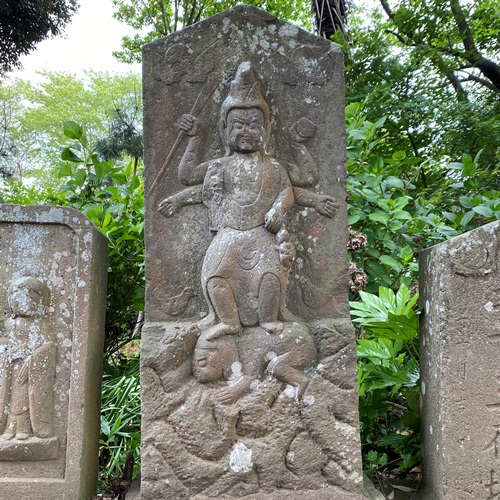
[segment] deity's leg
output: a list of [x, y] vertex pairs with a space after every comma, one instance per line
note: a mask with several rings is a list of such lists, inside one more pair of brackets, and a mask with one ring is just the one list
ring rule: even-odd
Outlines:
[[21, 381], [16, 380], [17, 374], [13, 379], [11, 394], [11, 412], [15, 421], [15, 435], [17, 439], [22, 440], [27, 439], [32, 433], [31, 422], [29, 408], [29, 400], [28, 381], [26, 380]]
[[232, 335], [242, 330], [235, 298], [233, 292], [226, 279], [218, 277], [211, 277], [207, 284], [207, 291], [214, 308], [219, 318], [220, 323], [211, 328], [206, 334], [206, 340], [212, 340], [220, 337], [223, 335]]
[[6, 428], [2, 436], [3, 439], [9, 440], [14, 438], [16, 434], [16, 420], [15, 416], [11, 413], [9, 413], [7, 420]]
[[28, 438], [32, 433], [30, 415], [29, 410], [27, 410], [16, 416], [17, 421], [16, 438], [19, 440], [23, 440]]
[[261, 327], [269, 333], [279, 333], [283, 330], [284, 324], [278, 321], [281, 298], [281, 286], [279, 278], [275, 275], [267, 272], [262, 278], [259, 289], [259, 294], [258, 298], [259, 304], [259, 322]]
[[300, 370], [295, 368], [294, 365], [298, 364], [293, 353], [285, 353], [274, 358], [269, 364], [266, 370], [279, 380], [297, 387], [297, 399], [301, 398], [309, 382], [308, 377]]

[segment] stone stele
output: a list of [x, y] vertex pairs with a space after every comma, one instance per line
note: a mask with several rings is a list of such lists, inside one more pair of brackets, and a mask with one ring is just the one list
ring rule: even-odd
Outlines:
[[100, 401], [104, 318], [106, 301], [107, 239], [80, 213], [70, 208], [0, 205], [0, 416], [0, 500], [19, 498], [42, 500], [86, 500], [94, 494], [97, 481]]
[[500, 345], [500, 257], [499, 253], [500, 223], [495, 222], [425, 250], [420, 257], [421, 279], [420, 287], [423, 310], [421, 327], [422, 415], [423, 456], [425, 488], [420, 498], [446, 500], [491, 500], [500, 498], [500, 367], [499, 363]]
[[355, 336], [350, 320], [347, 293], [348, 280], [343, 61], [341, 48], [249, 6], [240, 6], [143, 47], [144, 123], [146, 178], [146, 318], [141, 347], [142, 421], [142, 500], [247, 496], [260, 499], [291, 498], [360, 498], [364, 497], [359, 436]]

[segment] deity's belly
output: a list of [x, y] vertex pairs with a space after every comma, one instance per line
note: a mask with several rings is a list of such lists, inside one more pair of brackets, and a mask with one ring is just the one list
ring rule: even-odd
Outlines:
[[263, 225], [249, 230], [241, 231], [225, 228], [218, 232], [206, 253], [202, 271], [202, 280], [206, 284], [211, 277], [220, 277], [227, 280], [231, 288], [238, 307], [241, 323], [246, 326], [251, 326], [258, 323], [259, 289], [262, 277], [267, 273], [275, 275], [282, 284], [282, 292], [286, 287], [286, 271], [281, 264], [274, 234], [266, 230]]

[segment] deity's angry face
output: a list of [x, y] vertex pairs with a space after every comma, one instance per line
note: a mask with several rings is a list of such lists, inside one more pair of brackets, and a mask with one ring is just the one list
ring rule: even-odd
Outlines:
[[198, 382], [203, 384], [216, 381], [221, 379], [223, 375], [223, 369], [221, 357], [218, 349], [210, 349], [197, 347], [194, 352], [192, 369], [194, 376]]
[[242, 109], [238, 108], [229, 111], [227, 118], [227, 142], [231, 151], [243, 153], [250, 153], [259, 151], [263, 149], [265, 132], [264, 120], [264, 116], [261, 110], [257, 108]]

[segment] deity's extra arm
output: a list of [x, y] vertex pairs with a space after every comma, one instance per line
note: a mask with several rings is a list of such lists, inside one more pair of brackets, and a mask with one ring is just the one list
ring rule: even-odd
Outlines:
[[301, 206], [314, 208], [322, 215], [331, 218], [334, 216], [339, 206], [335, 199], [333, 197], [326, 195], [321, 195], [303, 188], [301, 187], [294, 187], [295, 202]]
[[178, 127], [188, 135], [188, 144], [179, 164], [178, 169], [178, 176], [180, 181], [185, 185], [189, 186], [202, 183], [206, 174], [207, 164], [203, 163], [205, 131], [200, 121], [192, 115], [186, 114], [182, 116]]
[[158, 207], [159, 212], [166, 217], [172, 216], [180, 208], [187, 205], [202, 204], [202, 185], [196, 185], [185, 189], [161, 201]]
[[265, 227], [273, 233], [277, 233], [280, 228], [286, 213], [292, 208], [295, 203], [294, 191], [289, 178], [284, 168], [280, 166], [282, 173], [282, 184], [284, 187], [277, 196], [271, 208], [267, 213], [265, 217]]
[[286, 162], [286, 167], [290, 178], [293, 185], [304, 188], [313, 186], [317, 184], [319, 180], [319, 168], [306, 147], [305, 142], [315, 134], [317, 128], [315, 124], [305, 118], [301, 118], [300, 120], [293, 124], [290, 130], [290, 145], [292, 152], [294, 162]]

